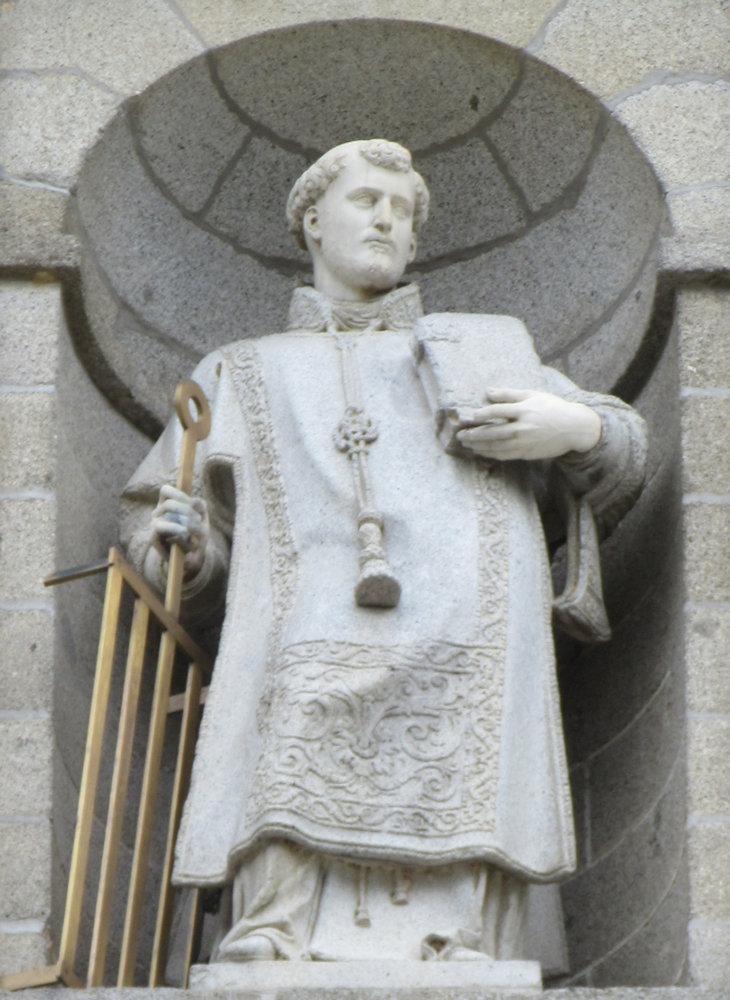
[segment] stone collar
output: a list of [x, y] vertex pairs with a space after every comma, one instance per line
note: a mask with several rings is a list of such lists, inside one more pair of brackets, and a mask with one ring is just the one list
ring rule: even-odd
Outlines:
[[394, 289], [384, 295], [357, 302], [331, 301], [309, 285], [295, 289], [290, 306], [287, 329], [317, 332], [328, 330], [350, 330], [367, 329], [410, 330], [423, 314], [419, 289], [416, 284], [408, 284]]

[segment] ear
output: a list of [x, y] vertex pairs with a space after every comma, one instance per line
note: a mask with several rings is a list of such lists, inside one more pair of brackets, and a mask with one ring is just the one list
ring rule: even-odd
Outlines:
[[305, 238], [308, 237], [316, 243], [320, 243], [321, 237], [318, 214], [316, 205], [310, 205], [306, 210], [303, 217], [302, 225]]
[[407, 259], [410, 264], [415, 258], [417, 251], [417, 238], [415, 233], [412, 233], [410, 243], [408, 258]]

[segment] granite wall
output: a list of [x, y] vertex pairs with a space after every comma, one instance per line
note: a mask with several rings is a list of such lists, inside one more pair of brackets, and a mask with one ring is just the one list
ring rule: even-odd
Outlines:
[[0, 448], [0, 754], [0, 973], [45, 963], [54, 957], [80, 770], [100, 599], [98, 580], [44, 592], [39, 581], [48, 570], [99, 558], [115, 540], [115, 497], [169, 411], [170, 388], [215, 343], [281, 328], [289, 292], [306, 265], [285, 234], [279, 210], [290, 183], [314, 153], [358, 133], [388, 134], [409, 144], [436, 197], [414, 269], [428, 308], [509, 312], [526, 318], [545, 357], [589, 388], [613, 389], [642, 409], [652, 428], [649, 484], [641, 503], [603, 548], [607, 595], [616, 637], [608, 647], [588, 650], [561, 642], [561, 681], [580, 850], [580, 869], [562, 889], [572, 966], [563, 986], [659, 985], [722, 986], [730, 979], [730, 790], [723, 763], [730, 741], [726, 654], [730, 607], [724, 553], [730, 504], [724, 428], [730, 390], [728, 106], [728, 12], [721, 0], [697, 0], [690, 12], [675, 0], [523, 2], [514, 10], [495, 0], [448, 5], [432, 0], [363, 4], [290, 0], [267, 12], [253, 0], [132, 0], [122, 5], [106, 0], [18, 0], [0, 5], [0, 331], [0, 408], [6, 417]]

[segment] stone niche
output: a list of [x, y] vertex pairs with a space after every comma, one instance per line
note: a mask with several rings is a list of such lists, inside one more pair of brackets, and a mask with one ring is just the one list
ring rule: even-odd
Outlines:
[[[683, 855], [682, 696], [679, 678], [676, 460], [676, 365], [667, 321], [655, 310], [655, 252], [663, 219], [663, 198], [651, 167], [625, 131], [595, 97], [552, 68], [517, 50], [478, 35], [433, 26], [395, 21], [318, 22], [250, 37], [193, 59], [125, 103], [92, 148], [79, 175], [68, 223], [81, 242], [83, 305], [74, 325], [76, 350], [91, 378], [125, 419], [152, 436], [169, 416], [174, 385], [211, 349], [230, 340], [282, 330], [293, 285], [308, 278], [307, 260], [286, 231], [284, 206], [291, 183], [317, 154], [352, 137], [386, 136], [408, 145], [432, 192], [432, 210], [411, 275], [421, 286], [426, 309], [513, 314], [527, 322], [542, 356], [588, 389], [620, 392], [643, 411], [652, 429], [651, 477], [642, 501], [603, 548], [605, 582], [615, 638], [606, 648], [582, 649], [566, 641], [559, 646], [567, 741], [573, 781], [581, 869], [563, 888], [572, 971], [563, 981], [597, 985], [670, 983], [681, 979], [687, 929]], [[63, 617], [64, 627], [74, 632], [73, 615]]]

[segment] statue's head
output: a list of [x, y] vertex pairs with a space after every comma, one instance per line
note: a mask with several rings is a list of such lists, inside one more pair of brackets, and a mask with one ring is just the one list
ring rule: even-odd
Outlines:
[[380, 139], [351, 141], [329, 150], [297, 180], [288, 198], [287, 215], [290, 229], [302, 247], [308, 249], [313, 259], [315, 287], [331, 297], [357, 299], [389, 290], [398, 283], [407, 265], [415, 257], [417, 232], [427, 217], [429, 195], [423, 179], [413, 169], [409, 151], [396, 143]]

